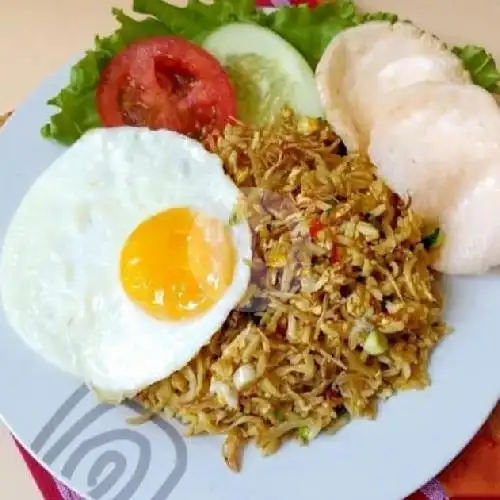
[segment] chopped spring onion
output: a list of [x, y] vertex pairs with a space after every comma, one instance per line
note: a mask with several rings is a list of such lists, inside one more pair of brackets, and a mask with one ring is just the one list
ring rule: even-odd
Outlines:
[[319, 130], [321, 121], [317, 118], [305, 117], [300, 117], [298, 124], [298, 128], [301, 133], [306, 134], [311, 134]]
[[243, 258], [242, 260], [243, 264], [250, 268], [252, 268], [252, 260], [247, 258]]
[[284, 421], [285, 415], [284, 416], [284, 411], [280, 408], [279, 408], [275, 410], [274, 415], [277, 421], [278, 420], [280, 422]]
[[437, 248], [443, 244], [444, 240], [444, 235], [442, 231], [438, 228], [422, 239], [423, 246], [428, 250]]
[[309, 428], [307, 427], [301, 427], [297, 429], [298, 435], [298, 436], [300, 440], [303, 444], [307, 444], [309, 442], [310, 436]]
[[389, 346], [387, 338], [381, 331], [374, 330], [369, 333], [364, 342], [363, 347], [366, 352], [371, 355], [376, 356], [383, 354], [387, 350]]

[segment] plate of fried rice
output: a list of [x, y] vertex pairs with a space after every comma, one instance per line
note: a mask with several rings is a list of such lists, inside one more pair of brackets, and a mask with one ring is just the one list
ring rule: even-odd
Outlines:
[[[115, 10], [121, 29], [44, 81], [1, 129], [0, 223], [3, 251], [0, 266], [2, 297], [0, 367], [2, 390], [1, 416], [13, 433], [44, 466], [79, 493], [92, 500], [275, 499], [301, 500], [311, 495], [350, 500], [400, 500], [415, 491], [444, 468], [471, 439], [497, 403], [500, 393], [498, 315], [500, 300], [496, 223], [489, 226], [478, 216], [495, 210], [497, 138], [483, 131], [497, 125], [492, 93], [500, 75], [490, 55], [475, 45], [451, 50], [389, 13], [359, 13], [352, 2], [336, 2], [315, 9], [285, 7], [266, 15], [246, 1], [208, 7], [195, 2], [174, 12], [161, 0], [136, 0], [134, 9], [149, 18], [137, 21]], [[362, 84], [344, 85], [323, 76], [340, 61], [356, 78], [373, 77], [377, 63], [392, 71], [415, 54], [432, 62], [439, 75], [383, 97], [369, 109], [348, 93]], [[435, 144], [450, 139], [456, 116], [481, 147], [455, 147], [468, 157], [460, 177], [433, 156]], [[203, 222], [222, 213], [220, 233], [213, 218], [200, 243], [174, 216], [185, 205]], [[187, 297], [195, 275], [197, 292], [210, 290], [212, 305], [197, 312], [194, 298], [172, 316], [162, 302]], [[254, 50], [287, 54], [287, 65], [277, 77], [268, 63], [247, 57], [243, 33], [253, 38]], [[411, 158], [400, 153], [404, 132], [425, 122], [427, 114], [444, 128], [412, 135]], [[163, 273], [165, 251], [175, 262], [195, 239], [198, 243], [185, 283], [180, 263]], [[293, 28], [301, 21], [307, 34], [336, 29], [332, 39], [304, 41]], [[234, 272], [221, 292], [215, 274], [234, 258]], [[159, 84], [153, 89], [144, 60], [166, 56], [154, 65]], [[438, 85], [448, 85], [449, 102], [431, 104]], [[266, 108], [249, 97], [257, 92], [256, 81], [265, 82]], [[216, 263], [202, 284], [206, 253]], [[313, 104], [303, 97], [317, 84], [320, 92]], [[465, 96], [478, 91], [478, 106], [473, 110]], [[468, 224], [473, 243], [464, 245], [463, 224]], [[171, 230], [177, 246], [161, 249]], [[174, 225], [145, 226], [160, 217]], [[406, 111], [409, 102], [420, 102], [418, 111]], [[424, 97], [410, 97], [418, 84]], [[431, 141], [446, 128], [442, 141]], [[332, 45], [345, 35], [342, 48]]]

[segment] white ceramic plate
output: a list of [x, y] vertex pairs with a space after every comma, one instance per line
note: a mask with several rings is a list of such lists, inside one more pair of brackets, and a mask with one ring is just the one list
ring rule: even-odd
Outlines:
[[[127, 426], [126, 417], [135, 414], [135, 408], [98, 406], [93, 396], [78, 381], [50, 366], [28, 349], [13, 333], [0, 312], [0, 387], [1, 391], [0, 412], [8, 426], [26, 447], [54, 474], [80, 493], [92, 499], [115, 500], [235, 500], [302, 500], [307, 497], [347, 500], [399, 500], [419, 488], [452, 460], [472, 437], [491, 411], [500, 396], [500, 334], [500, 271], [484, 277], [451, 279], [446, 282], [448, 304], [447, 319], [456, 330], [435, 352], [431, 363], [432, 387], [426, 391], [401, 394], [383, 406], [376, 422], [356, 421], [334, 436], [322, 436], [307, 447], [290, 444], [273, 457], [263, 458], [253, 447], [246, 453], [243, 472], [238, 475], [229, 471], [221, 458], [221, 438], [183, 438], [178, 423], [157, 421], [138, 427]], [[69, 64], [40, 86], [16, 113], [0, 133], [0, 244], [10, 219], [31, 183], [61, 152], [63, 148], [40, 138], [39, 129], [52, 112], [44, 103], [68, 81]]]

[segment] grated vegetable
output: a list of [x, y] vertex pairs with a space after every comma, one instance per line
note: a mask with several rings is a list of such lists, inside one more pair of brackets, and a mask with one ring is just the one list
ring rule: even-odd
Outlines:
[[[378, 402], [401, 390], [425, 388], [429, 383], [427, 368], [432, 350], [448, 331], [442, 319], [443, 302], [438, 277], [431, 267], [436, 252], [427, 250], [422, 242], [425, 228], [408, 203], [390, 192], [366, 157], [354, 155], [342, 156], [340, 142], [331, 129], [320, 120], [311, 128], [285, 108], [278, 122], [258, 128], [238, 124], [228, 127], [222, 136], [212, 138], [207, 146], [223, 159], [227, 173], [245, 194], [248, 220], [254, 234], [251, 286], [239, 307], [235, 309], [212, 339], [188, 365], [169, 378], [153, 385], [137, 396], [142, 405], [151, 411], [172, 414], [185, 423], [188, 434], [227, 434], [223, 454], [230, 469], [241, 470], [242, 450], [248, 441], [253, 441], [265, 456], [275, 453], [287, 439], [311, 440], [322, 431], [335, 433], [354, 417], [376, 417]], [[252, 383], [240, 384], [242, 366], [253, 366]], [[217, 387], [237, 396], [237, 401], [212, 393], [210, 380]], [[321, 224], [321, 231], [310, 232], [312, 220]]]

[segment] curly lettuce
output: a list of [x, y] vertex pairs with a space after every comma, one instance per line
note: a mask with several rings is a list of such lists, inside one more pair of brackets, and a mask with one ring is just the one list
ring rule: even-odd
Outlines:
[[197, 43], [202, 43], [208, 34], [220, 27], [233, 22], [254, 22], [260, 24], [265, 24], [266, 15], [256, 8], [255, 0], [244, 0], [216, 1], [212, 4], [203, 3], [198, 0], [191, 0], [186, 8], [177, 7], [162, 0], [134, 0], [133, 7], [134, 12], [154, 17], [160, 22], [172, 33]]
[[[159, 35], [177, 35], [201, 44], [210, 33], [221, 26], [233, 22], [246, 22], [258, 24], [274, 31], [294, 46], [303, 55], [310, 65], [314, 69], [326, 47], [333, 37], [345, 29], [374, 20], [397, 21], [397, 15], [385, 12], [361, 13], [352, 0], [340, 0], [321, 4], [313, 10], [305, 6], [279, 8], [267, 16], [257, 8], [254, 0], [215, 1], [214, 5], [207, 5], [197, 0], [191, 0], [186, 8], [175, 7], [162, 0], [134, 0], [133, 10], [147, 16], [139, 21], [126, 15], [120, 10], [114, 8], [113, 13], [119, 25], [116, 31], [108, 37], [96, 37], [94, 46], [71, 70], [70, 83], [47, 103], [60, 109], [42, 129], [42, 136], [69, 146], [88, 130], [102, 125], [96, 108], [95, 95], [101, 72], [114, 56], [131, 43], [141, 39]], [[483, 49], [472, 44], [462, 47], [456, 47], [452, 50], [462, 61], [475, 83], [492, 92], [497, 91], [500, 80], [500, 73], [492, 56]]]
[[461, 47], [454, 47], [453, 51], [462, 61], [465, 67], [469, 72], [474, 83], [493, 93], [499, 91], [500, 74], [493, 56], [484, 49], [475, 45], [466, 45]]
[[49, 138], [66, 145], [72, 144], [87, 131], [101, 126], [100, 118], [97, 111], [95, 95], [101, 72], [114, 56], [130, 43], [142, 39], [158, 35], [169, 35], [168, 27], [153, 18], [148, 18], [140, 21], [130, 18], [118, 9], [114, 9], [113, 13], [120, 26], [111, 36], [103, 38], [96, 36], [94, 49], [87, 51], [84, 57], [75, 65], [71, 68], [70, 83], [54, 97], [48, 101], [48, 104], [57, 107], [60, 111], [52, 116], [49, 122], [42, 128], [41, 132], [44, 137]]

